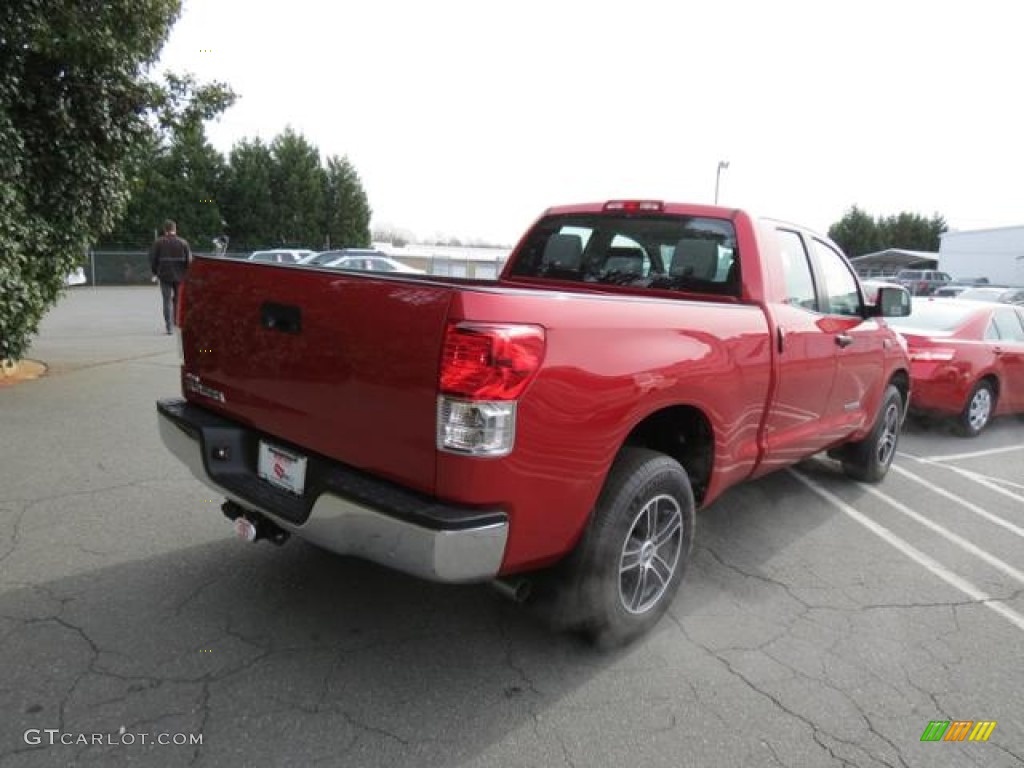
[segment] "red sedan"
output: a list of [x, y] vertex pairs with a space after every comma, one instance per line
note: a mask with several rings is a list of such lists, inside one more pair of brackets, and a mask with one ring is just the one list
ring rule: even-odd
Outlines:
[[1001, 304], [954, 299], [914, 298], [911, 316], [888, 319], [888, 323], [903, 335], [910, 349], [912, 387], [910, 408], [913, 412], [955, 417], [958, 433], [969, 437], [978, 436], [995, 414], [1024, 413], [1024, 308]]

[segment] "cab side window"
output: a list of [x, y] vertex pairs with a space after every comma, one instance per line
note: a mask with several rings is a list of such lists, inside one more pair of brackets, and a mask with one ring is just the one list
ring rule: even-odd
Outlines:
[[780, 249], [780, 255], [785, 278], [787, 304], [812, 311], [819, 311], [813, 276], [805, 246], [799, 233], [789, 230], [780, 229], [776, 232]]
[[816, 259], [824, 277], [827, 306], [824, 311], [830, 314], [848, 316], [861, 316], [861, 300], [856, 279], [854, 274], [838, 251], [822, 241], [816, 238], [812, 241]]

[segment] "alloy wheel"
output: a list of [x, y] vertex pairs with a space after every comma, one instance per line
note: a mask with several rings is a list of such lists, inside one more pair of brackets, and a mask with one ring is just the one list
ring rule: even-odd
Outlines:
[[677, 568], [683, 541], [683, 517], [680, 505], [672, 496], [662, 494], [650, 499], [634, 518], [621, 550], [619, 569], [619, 598], [625, 610], [633, 614], [643, 614], [656, 605], [668, 587]]

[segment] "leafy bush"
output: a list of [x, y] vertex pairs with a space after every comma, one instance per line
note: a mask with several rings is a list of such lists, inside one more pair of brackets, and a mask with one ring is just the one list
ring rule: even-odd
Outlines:
[[111, 228], [126, 203], [128, 166], [150, 132], [146, 116], [157, 100], [157, 91], [145, 80], [145, 70], [156, 58], [180, 9], [180, 0], [105, 0], [101, 3], [44, 3], [37, 0], [5, 0], [0, 11], [0, 182], [0, 359], [21, 359], [43, 315], [59, 298], [67, 274], [79, 263], [86, 246]]

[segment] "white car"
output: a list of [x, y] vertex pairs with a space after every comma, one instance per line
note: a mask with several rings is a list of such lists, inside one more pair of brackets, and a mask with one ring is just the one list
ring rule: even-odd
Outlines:
[[83, 285], [87, 283], [87, 279], [83, 267], [79, 267], [65, 277], [65, 285], [70, 286]]
[[308, 249], [271, 249], [269, 250], [255, 251], [247, 257], [248, 260], [264, 262], [293, 264], [302, 262], [303, 259], [316, 255], [316, 252]]
[[338, 257], [330, 261], [323, 258], [331, 251], [318, 256], [315, 263], [320, 266], [338, 269], [411, 274], [427, 274], [424, 270], [409, 266], [378, 251], [349, 249], [348, 250], [335, 252]]

